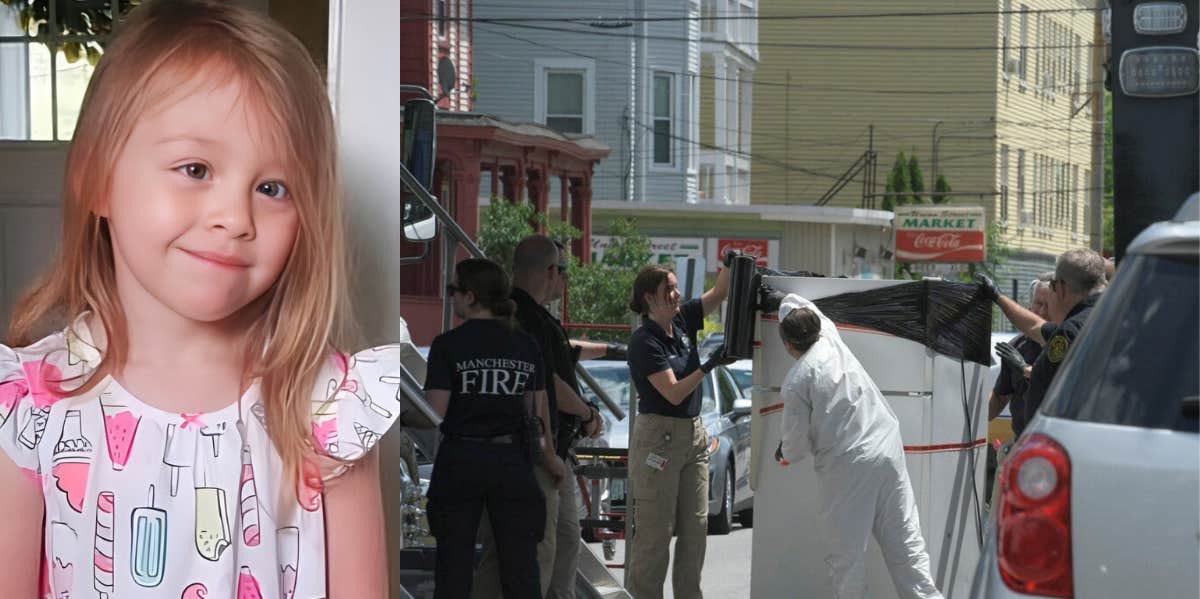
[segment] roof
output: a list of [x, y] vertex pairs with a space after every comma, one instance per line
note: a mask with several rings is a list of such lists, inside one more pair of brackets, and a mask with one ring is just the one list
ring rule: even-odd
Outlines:
[[564, 134], [537, 123], [508, 121], [491, 115], [471, 112], [437, 111], [437, 120], [440, 133], [458, 137], [468, 137], [491, 140], [522, 146], [537, 145], [560, 151], [580, 159], [598, 161], [608, 156], [610, 148], [591, 135], [573, 134]]
[[797, 222], [891, 227], [894, 215], [892, 211], [826, 206], [766, 204], [737, 205], [708, 203], [664, 202], [633, 202], [617, 200], [593, 200], [592, 205], [593, 213], [608, 210], [614, 211], [661, 212], [665, 213], [684, 212], [691, 214], [710, 213], [725, 218], [737, 217], [776, 222]]

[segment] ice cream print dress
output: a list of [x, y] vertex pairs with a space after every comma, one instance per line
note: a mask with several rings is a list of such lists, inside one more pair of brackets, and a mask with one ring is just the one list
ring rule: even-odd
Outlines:
[[[42, 491], [46, 503], [42, 597], [102, 599], [312, 599], [326, 596], [325, 530], [320, 491], [292, 494], [279, 457], [266, 433], [263, 405], [257, 383], [249, 388], [238, 403], [208, 414], [179, 414], [164, 412], [138, 400], [109, 376], [86, 394], [65, 398], [59, 382], [85, 373], [100, 357], [81, 318], [68, 331], [50, 336], [27, 348], [13, 349], [0, 345], [0, 447]], [[325, 454], [346, 460], [358, 459], [374, 446], [399, 415], [398, 388], [399, 349], [387, 345], [351, 355], [332, 354], [312, 396], [314, 444]], [[337, 474], [324, 466], [326, 478]]]

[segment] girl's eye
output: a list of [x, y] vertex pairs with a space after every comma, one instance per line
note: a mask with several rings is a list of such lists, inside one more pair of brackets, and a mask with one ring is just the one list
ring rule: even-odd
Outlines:
[[176, 169], [190, 178], [201, 180], [207, 179], [209, 174], [208, 167], [203, 164], [197, 163], [189, 163]]
[[283, 183], [273, 181], [260, 184], [256, 190], [258, 192], [274, 199], [286, 199], [288, 196], [288, 191], [286, 187]]

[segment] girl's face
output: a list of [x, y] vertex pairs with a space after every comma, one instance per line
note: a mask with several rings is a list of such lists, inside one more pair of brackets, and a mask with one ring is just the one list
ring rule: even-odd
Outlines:
[[679, 312], [681, 295], [677, 288], [677, 277], [672, 273], [668, 273], [667, 279], [659, 285], [657, 292], [647, 298], [651, 317], [672, 318]]
[[298, 231], [299, 217], [290, 193], [283, 149], [268, 141], [280, 139], [280, 132], [270, 130], [269, 120], [247, 100], [241, 83], [235, 80], [199, 84], [188, 94], [170, 98], [140, 118], [115, 163], [110, 196], [97, 212], [108, 217], [114, 250], [117, 285], [124, 306], [162, 307], [192, 321], [213, 322], [226, 319], [264, 294], [275, 283], [286, 264]]

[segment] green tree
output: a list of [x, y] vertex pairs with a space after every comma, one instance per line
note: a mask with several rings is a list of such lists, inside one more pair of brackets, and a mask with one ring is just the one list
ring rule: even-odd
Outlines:
[[908, 163], [902, 151], [899, 152], [888, 177], [886, 187], [892, 195], [885, 196], [889, 199], [892, 199], [892, 208], [885, 209], [892, 209], [896, 206], [907, 204], [912, 192], [910, 173], [908, 167]]
[[523, 238], [536, 232], [536, 226], [543, 225], [549, 237], [569, 248], [570, 242], [581, 237], [582, 233], [565, 222], [548, 219], [545, 214], [537, 212], [533, 204], [526, 202], [515, 203], [495, 197], [483, 211], [477, 240], [481, 249], [488, 258], [498, 263], [510, 276], [514, 253], [516, 246]]
[[919, 162], [914, 150], [910, 155], [907, 166], [910, 188], [912, 192], [912, 201], [917, 204], [924, 203], [924, 196], [925, 188], [923, 174], [919, 165]]
[[931, 197], [933, 204], [938, 204], [949, 203], [953, 197], [949, 195], [945, 195], [953, 190], [943, 175], [939, 175], [935, 184], [934, 190], [935, 194]]
[[[568, 313], [570, 322], [584, 324], [628, 324], [631, 319], [628, 304], [635, 277], [642, 267], [649, 263], [652, 256], [649, 238], [639, 232], [635, 218], [615, 220], [610, 227], [610, 241], [601, 262], [584, 265], [573, 259], [570, 274], [570, 284], [568, 288]], [[590, 329], [572, 329], [571, 336], [606, 341], [624, 341], [628, 339], [628, 330], [602, 331]]]

